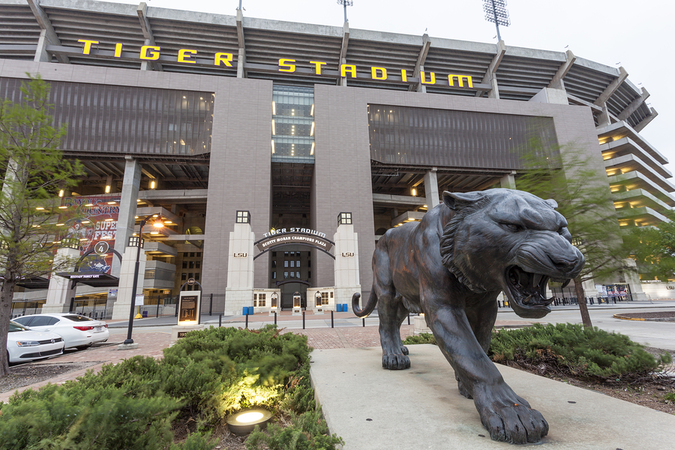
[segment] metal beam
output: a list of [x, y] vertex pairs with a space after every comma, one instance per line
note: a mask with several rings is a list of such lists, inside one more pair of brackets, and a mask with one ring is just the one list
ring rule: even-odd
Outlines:
[[[487, 70], [482, 80], [481, 84], [489, 84], [491, 88], [488, 95], [491, 98], [499, 99], [499, 90], [496, 76], [496, 72], [506, 52], [506, 47], [504, 41], [500, 40], [496, 45], [496, 53]], [[476, 97], [480, 97], [484, 91], [480, 90], [476, 93]]]
[[628, 76], [628, 74], [623, 67], [619, 67], [619, 76], [613, 81], [607, 87], [603, 92], [596, 100], [594, 104], [601, 106], [611, 97], [625, 80]]
[[[39, 4], [39, 0], [27, 0], [28, 3], [42, 31], [40, 37], [37, 50], [36, 51], [34, 61], [39, 62], [48, 62], [52, 60], [46, 49], [47, 45], [55, 45], [60, 46], [61, 42], [54, 29], [48, 16]], [[69, 63], [69, 58], [64, 55], [57, 55], [57, 59], [62, 63]]]
[[625, 120], [637, 110], [647, 99], [650, 95], [648, 91], [643, 87], [641, 90], [641, 95], [634, 100], [619, 114], [618, 118], [621, 120]]
[[[147, 15], [147, 3], [141, 2], [137, 8], [137, 13], [143, 35], [145, 39], [145, 45], [156, 45], [154, 37]], [[141, 64], [141, 70], [147, 70], [150, 68], [159, 71], [163, 70], [161, 63], [154, 61], [143, 61]]]
[[[348, 49], [349, 37], [350, 34], [349, 29], [349, 24], [346, 20], [343, 26], [343, 32], [342, 41], [339, 60], [339, 64], [346, 64], [346, 58]], [[347, 85], [347, 81], [346, 77], [339, 77], [338, 75], [337, 85], [341, 85], [345, 86]]]
[[246, 58], [246, 52], [245, 39], [243, 25], [243, 14], [241, 9], [237, 9], [236, 22], [238, 43], [239, 49], [238, 49], [237, 72], [237, 78], [246, 78], [245, 64]]
[[[430, 48], [431, 42], [428, 34], [426, 32], [423, 36], [423, 40], [422, 47], [420, 50], [413, 73], [413, 78], [420, 78], [420, 72], [424, 70], [423, 66], [425, 62]], [[418, 82], [409, 86], [409, 91], [420, 91], [421, 84], [418, 80]]]
[[566, 61], [561, 65], [551, 81], [547, 87], [555, 89], [560, 89], [564, 90], [565, 88], [563, 80], [566, 75], [576, 61], [576, 57], [571, 50], [567, 50], [566, 55]]

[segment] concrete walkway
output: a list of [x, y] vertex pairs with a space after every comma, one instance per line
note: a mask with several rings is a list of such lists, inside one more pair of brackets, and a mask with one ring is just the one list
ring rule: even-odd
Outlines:
[[[291, 332], [307, 335], [309, 345], [313, 347], [311, 372], [317, 395], [332, 431], [346, 439], [345, 449], [464, 449], [513, 448], [506, 444], [492, 442], [481, 425], [472, 402], [458, 395], [453, 371], [435, 346], [422, 345], [410, 346], [413, 367], [406, 371], [389, 371], [381, 369], [381, 352], [376, 318], [367, 319], [366, 328], [350, 313], [335, 313], [336, 328], [330, 328], [330, 315], [307, 317], [307, 329], [298, 329], [298, 316], [278, 316], [278, 324]], [[499, 366], [507, 382], [547, 418], [552, 429], [542, 445], [556, 449], [656, 449], [671, 448], [675, 442], [675, 417], [589, 391], [519, 371]], [[58, 376], [48, 381], [58, 383], [77, 378], [90, 369], [96, 371], [107, 363], [113, 363], [137, 355], [160, 357], [170, 344], [171, 334], [168, 327], [143, 327], [145, 320], [135, 321], [133, 338], [140, 345], [134, 350], [119, 351], [116, 344], [126, 339], [126, 324], [122, 327], [111, 326], [111, 344], [98, 346], [82, 351], [73, 351], [55, 359], [43, 361], [37, 364], [93, 363], [91, 367]], [[273, 321], [273, 317], [257, 315], [250, 318], [251, 329]], [[525, 326], [530, 322], [524, 320], [498, 320], [497, 327]], [[243, 326], [242, 317], [224, 321], [223, 326]], [[401, 332], [403, 338], [413, 333], [413, 325], [403, 325]], [[7, 401], [13, 392], [0, 393], [0, 401]], [[48, 382], [42, 382], [21, 389], [42, 387]]]
[[[392, 371], [382, 369], [380, 347], [316, 350], [312, 354], [311, 374], [317, 396], [331, 431], [345, 439], [344, 450], [383, 450], [400, 449], [411, 450], [444, 449], [470, 450], [475, 449], [514, 449], [510, 444], [492, 441], [482, 425], [473, 403], [459, 394], [452, 369], [435, 345], [414, 345], [409, 347], [412, 367], [408, 370]], [[550, 430], [538, 448], [561, 450], [606, 449], [657, 450], [675, 448], [675, 416], [653, 410], [604, 395], [503, 366], [497, 366], [509, 385], [534, 408], [540, 411], [548, 421]]]

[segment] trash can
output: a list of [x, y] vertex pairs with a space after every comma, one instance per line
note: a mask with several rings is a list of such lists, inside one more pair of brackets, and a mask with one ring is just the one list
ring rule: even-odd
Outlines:
[[342, 312], [347, 312], [349, 311], [348, 304], [346, 303], [344, 304], [342, 304]]
[[143, 318], [147, 318], [148, 313], [147, 310], [143, 310], [142, 312], [142, 316]]
[[248, 315], [248, 307], [243, 307], [242, 311], [242, 315]]

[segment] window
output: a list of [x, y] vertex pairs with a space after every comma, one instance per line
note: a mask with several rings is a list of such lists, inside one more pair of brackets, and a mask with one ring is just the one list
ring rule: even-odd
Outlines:
[[288, 272], [284, 272], [284, 279], [287, 279], [288, 277]]
[[321, 304], [324, 305], [328, 305], [329, 303], [329, 293], [327, 292], [321, 292]]
[[300, 272], [296, 272], [296, 278], [298, 278], [299, 280], [300, 276]]
[[187, 261], [183, 261], [182, 263], [182, 267], [183, 269], [187, 269], [188, 267], [188, 263]]
[[274, 260], [272, 262], [272, 267], [275, 268], [277, 267], [277, 262], [278, 261]]
[[195, 276], [194, 277], [197, 282], [200, 278], [200, 273], [195, 273]]
[[288, 266], [288, 261], [284, 261], [284, 267], [287, 268]]
[[297, 261], [296, 262], [296, 267], [298, 268], [302, 267], [300, 265], [300, 260], [299, 260]]
[[278, 272], [274, 271], [272, 273], [272, 279], [276, 279], [276, 275], [277, 273]]
[[189, 256], [191, 257], [195, 257], [195, 253], [193, 252], [191, 252]]
[[196, 261], [195, 264], [195, 268], [200, 269], [201, 267], [201, 263], [200, 261]]
[[275, 258], [277, 257], [277, 252], [272, 252], [272, 257]]
[[291, 278], [295, 278], [295, 272], [290, 272], [290, 276]]
[[188, 268], [192, 269], [195, 268], [195, 261], [189, 261]]
[[308, 271], [308, 279], [311, 279], [312, 275], [311, 276], [311, 271]]
[[186, 281], [187, 279], [187, 273], [183, 272], [181, 275], [181, 279], [182, 281]]
[[294, 266], [295, 261], [290, 261], [290, 267], [293, 268]]

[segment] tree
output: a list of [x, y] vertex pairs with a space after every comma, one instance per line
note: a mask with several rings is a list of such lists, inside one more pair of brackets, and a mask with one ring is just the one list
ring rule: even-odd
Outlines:
[[530, 192], [540, 197], [554, 199], [558, 204], [557, 210], [568, 220], [568, 228], [573, 237], [573, 244], [577, 246], [585, 256], [586, 264], [580, 275], [574, 279], [575, 289], [584, 326], [589, 328], [592, 324], [585, 301], [583, 282], [594, 278], [601, 279], [621, 269], [623, 260], [626, 255], [605, 172], [599, 161], [582, 149], [572, 147], [543, 146], [538, 140], [532, 140], [529, 146], [530, 150], [523, 159], [526, 169], [516, 180], [516, 188]]
[[661, 281], [666, 281], [675, 277], [675, 212], [667, 211], [663, 213], [670, 222], [662, 222], [656, 227], [632, 227], [625, 232], [624, 241], [630, 257], [636, 261], [639, 274], [649, 279], [657, 278]]
[[44, 276], [70, 262], [64, 259], [54, 264], [55, 247], [53, 243], [58, 232], [55, 219], [58, 213], [57, 202], [57, 192], [75, 184], [74, 177], [83, 174], [81, 163], [64, 159], [59, 147], [66, 132], [66, 126], [57, 129], [52, 126], [53, 119], [49, 113], [53, 106], [48, 104], [49, 85], [38, 76], [34, 77], [29, 76], [29, 82], [22, 83], [20, 101], [15, 103], [6, 99], [0, 106], [0, 170], [3, 176], [0, 197], [0, 275], [4, 278], [0, 298], [0, 377], [8, 374], [8, 363], [5, 349], [14, 293], [17, 284], [24, 280]]

